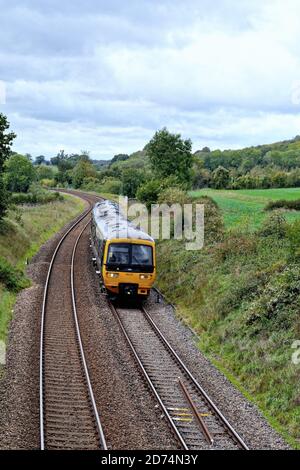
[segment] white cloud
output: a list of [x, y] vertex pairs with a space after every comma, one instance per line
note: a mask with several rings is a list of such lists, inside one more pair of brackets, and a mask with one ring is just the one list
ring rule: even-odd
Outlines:
[[6, 87], [5, 82], [1, 81], [0, 82], [0, 104], [5, 104], [6, 100]]
[[156, 130], [165, 125], [193, 139], [195, 148], [206, 145], [224, 148], [269, 142], [299, 134], [299, 106], [295, 106], [294, 88], [300, 79], [300, 31], [297, 24], [300, 14], [300, 2], [295, 0], [245, 0], [238, 2], [232, 0], [202, 1], [139, 1], [123, 2], [116, 0], [109, 2], [88, 0], [84, 9], [81, 2], [43, 2], [43, 9], [37, 0], [24, 0], [22, 7], [15, 1], [5, 8], [3, 26], [0, 32], [0, 59], [3, 66], [1, 79], [7, 82], [7, 102], [0, 110], [7, 113], [18, 134], [16, 147], [21, 151], [51, 155], [61, 147], [73, 152], [85, 147], [100, 157], [108, 157], [117, 152], [129, 152], [142, 147]]

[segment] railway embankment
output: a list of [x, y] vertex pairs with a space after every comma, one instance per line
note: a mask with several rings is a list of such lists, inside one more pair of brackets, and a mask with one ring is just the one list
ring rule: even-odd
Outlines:
[[258, 230], [250, 231], [239, 229], [228, 231], [222, 225], [222, 213], [216, 214], [217, 207], [207, 201], [205, 244], [203, 249], [198, 251], [186, 251], [183, 242], [171, 240], [159, 242], [157, 246], [158, 272], [157, 284], [170, 302], [176, 305], [177, 315], [183, 318], [199, 335], [198, 347], [230, 380], [247, 398], [258, 407], [273, 427], [294, 447], [299, 447], [300, 438], [299, 387], [299, 364], [296, 347], [300, 338], [299, 310], [300, 274], [297, 246], [299, 246], [299, 226], [288, 223], [282, 213], [272, 214]]

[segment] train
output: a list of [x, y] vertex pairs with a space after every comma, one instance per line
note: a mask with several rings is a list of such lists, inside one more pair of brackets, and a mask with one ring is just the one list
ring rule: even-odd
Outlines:
[[100, 276], [101, 287], [106, 292], [110, 299], [125, 298], [144, 300], [148, 297], [156, 276], [156, 264], [155, 241], [151, 236], [136, 226], [124, 216], [118, 204], [109, 200], [105, 200], [96, 203], [92, 211], [91, 222], [91, 245], [94, 263]]

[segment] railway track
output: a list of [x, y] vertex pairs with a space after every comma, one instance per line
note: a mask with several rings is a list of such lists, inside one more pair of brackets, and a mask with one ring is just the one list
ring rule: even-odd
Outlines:
[[82, 234], [90, 221], [89, 217], [92, 199], [87, 199], [90, 206], [85, 212], [70, 228], [59, 241], [51, 260], [45, 285], [42, 312], [40, 342], [40, 445], [41, 449], [107, 449], [106, 443], [96, 405], [83, 349], [77, 316], [76, 301], [74, 286], [74, 264], [77, 246]]
[[112, 311], [118, 322], [145, 379], [156, 398], [170, 426], [183, 449], [190, 450], [209, 449], [239, 449], [248, 450], [248, 447], [196, 380], [162, 333], [149, 313], [143, 307], [138, 309], [130, 308], [122, 308], [110, 303]]
[[[75, 275], [74, 270], [77, 246], [88, 224], [92, 198], [87, 198], [90, 207], [70, 228], [60, 240], [52, 257], [47, 276], [43, 300], [40, 345], [40, 449], [107, 449], [107, 447], [95, 401], [82, 344], [77, 314], [74, 280]], [[248, 449], [247, 446], [199, 384], [168, 342], [153, 320], [150, 314], [143, 308], [133, 309], [121, 308], [110, 303], [111, 308], [120, 326], [138, 364], [149, 386], [156, 398], [172, 430], [183, 449], [189, 450], [208, 449]]]

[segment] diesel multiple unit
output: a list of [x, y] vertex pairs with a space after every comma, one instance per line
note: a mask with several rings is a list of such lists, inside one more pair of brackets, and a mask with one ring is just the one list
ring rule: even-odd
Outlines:
[[106, 200], [96, 204], [92, 212], [91, 235], [91, 243], [95, 261], [98, 267], [101, 277], [101, 281], [107, 292], [110, 297], [124, 296], [127, 297], [147, 297], [154, 281], [156, 272], [155, 253], [155, 242], [148, 234], [136, 227], [123, 216], [117, 203]]

